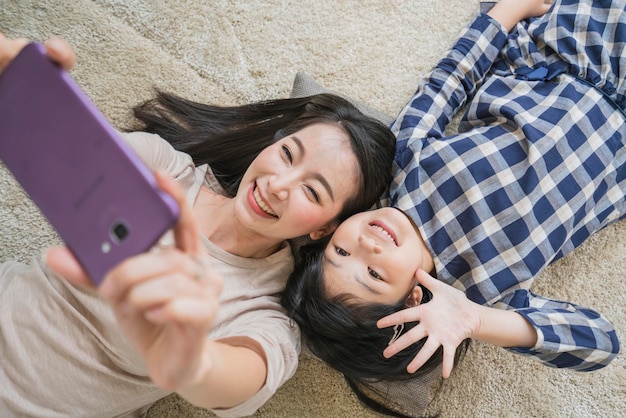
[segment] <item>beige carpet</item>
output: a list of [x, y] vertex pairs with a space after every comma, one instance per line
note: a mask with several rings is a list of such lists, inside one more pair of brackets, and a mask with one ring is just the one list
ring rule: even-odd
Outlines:
[[[296, 71], [305, 71], [327, 86], [391, 114], [397, 112], [412, 92], [418, 78], [431, 68], [477, 9], [477, 0], [331, 0], [327, 1], [127, 0], [0, 0], [0, 32], [40, 40], [59, 34], [73, 43], [80, 59], [72, 75], [110, 119], [120, 127], [129, 121], [128, 107], [150, 96], [153, 85], [174, 91], [194, 99], [231, 104], [288, 95]], [[626, 417], [626, 358], [623, 353], [606, 369], [591, 373], [576, 373], [549, 369], [499, 349], [475, 343], [463, 363], [445, 384], [429, 411], [444, 417]], [[613, 321], [623, 341], [626, 337], [626, 285], [626, 221], [599, 233], [581, 248], [542, 274], [534, 288], [538, 293], [596, 308]], [[342, 378], [313, 359], [305, 358], [296, 376], [256, 415], [262, 417], [372, 417], [349, 392]], [[58, 240], [8, 174], [0, 167], [0, 261], [12, 258], [23, 259]], [[212, 414], [193, 408], [172, 395], [153, 406], [150, 417], [208, 417]]]

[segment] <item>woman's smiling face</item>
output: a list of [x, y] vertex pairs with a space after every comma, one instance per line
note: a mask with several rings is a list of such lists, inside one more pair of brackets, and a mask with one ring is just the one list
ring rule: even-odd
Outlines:
[[330, 295], [348, 294], [362, 301], [389, 304], [394, 304], [406, 297], [416, 284], [415, 274], [419, 268], [429, 271], [433, 269], [432, 258], [416, 228], [404, 213], [394, 208], [383, 208], [377, 210], [360, 213], [349, 218], [337, 228], [325, 250], [324, 257], [324, 278], [325, 286]]
[[263, 236], [280, 240], [298, 237], [316, 231], [332, 232], [334, 222], [347, 200], [356, 194], [360, 186], [360, 169], [347, 135], [337, 124], [325, 123], [316, 123], [283, 138], [261, 152], [247, 170], [242, 180], [236, 198], [235, 217], [241, 224]]

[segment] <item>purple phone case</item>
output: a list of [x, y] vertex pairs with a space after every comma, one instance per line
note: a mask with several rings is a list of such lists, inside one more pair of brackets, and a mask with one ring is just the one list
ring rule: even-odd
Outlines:
[[30, 43], [0, 75], [0, 158], [53, 226], [86, 270], [95, 284], [99, 284], [108, 270], [126, 258], [148, 250], [178, 218], [178, 207], [174, 200], [157, 187], [154, 177], [67, 73], [48, 59], [42, 44]]

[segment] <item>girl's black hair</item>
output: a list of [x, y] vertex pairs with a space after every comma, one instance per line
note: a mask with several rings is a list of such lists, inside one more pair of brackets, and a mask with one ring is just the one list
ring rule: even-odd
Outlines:
[[[356, 302], [352, 296], [344, 295], [328, 296], [325, 289], [323, 268], [324, 250], [329, 240], [327, 238], [302, 247], [301, 252], [301, 261], [291, 275], [281, 298], [281, 304], [287, 310], [288, 314], [300, 327], [304, 341], [311, 352], [336, 370], [342, 373], [353, 389], [357, 387], [359, 382], [384, 381], [398, 381], [414, 379], [430, 372], [441, 364], [443, 359], [443, 351], [441, 347], [433, 355], [417, 372], [412, 374], [407, 372], [407, 366], [423, 346], [427, 338], [419, 341], [390, 358], [385, 358], [382, 353], [394, 335], [393, 327], [380, 329], [375, 325], [379, 319], [390, 314], [406, 308], [404, 301], [394, 305], [377, 304]], [[457, 348], [455, 360], [456, 363], [468, 347], [469, 339]], [[427, 303], [433, 295], [426, 288], [422, 288], [424, 292], [422, 303]], [[418, 322], [404, 323], [403, 335], [419, 323]], [[370, 399], [379, 412], [385, 412], [385, 407]], [[361, 391], [359, 398], [368, 397]], [[371, 409], [373, 404], [366, 403]]]
[[230, 198], [236, 195], [240, 182], [247, 168], [260, 152], [280, 139], [315, 123], [333, 123], [340, 127], [350, 138], [351, 147], [361, 168], [360, 183], [352, 199], [345, 204], [337, 220], [342, 221], [354, 213], [370, 208], [386, 189], [391, 181], [391, 166], [395, 149], [395, 137], [388, 128], [380, 122], [363, 114], [347, 100], [331, 94], [321, 94], [308, 97], [271, 100], [239, 106], [226, 107], [199, 103], [157, 90], [155, 98], [136, 106], [132, 111], [141, 124], [137, 129], [157, 134], [172, 144], [174, 148], [190, 155], [196, 165], [208, 164]]

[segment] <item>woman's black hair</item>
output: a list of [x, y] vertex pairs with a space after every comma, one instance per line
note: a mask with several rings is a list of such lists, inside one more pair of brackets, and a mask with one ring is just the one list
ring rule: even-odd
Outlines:
[[308, 97], [271, 100], [239, 106], [218, 106], [194, 102], [169, 93], [157, 90], [155, 98], [136, 106], [132, 111], [141, 124], [137, 129], [157, 134], [172, 144], [174, 148], [190, 155], [196, 165], [208, 164], [230, 198], [236, 195], [240, 182], [248, 167], [260, 152], [280, 139], [315, 123], [333, 123], [340, 127], [349, 137], [351, 146], [361, 169], [360, 182], [354, 195], [343, 207], [336, 221], [341, 221], [355, 213], [370, 208], [386, 189], [391, 181], [391, 166], [395, 149], [395, 137], [384, 124], [365, 115], [347, 100], [331, 94], [321, 94]]
[[[304, 341], [311, 352], [336, 370], [342, 373], [353, 389], [361, 382], [382, 381], [397, 381], [415, 379], [430, 372], [441, 364], [443, 359], [443, 351], [441, 347], [433, 355], [418, 371], [412, 374], [407, 371], [407, 366], [423, 346], [427, 338], [419, 341], [390, 358], [385, 358], [382, 354], [394, 335], [393, 327], [380, 329], [375, 325], [379, 319], [407, 307], [404, 301], [393, 305], [366, 303], [355, 301], [354, 297], [349, 295], [338, 295], [330, 297], [325, 290], [323, 265], [325, 248], [330, 238], [328, 238], [302, 247], [301, 252], [301, 261], [291, 275], [281, 298], [281, 303], [289, 315], [300, 327]], [[469, 339], [457, 348], [455, 363], [468, 348]], [[419, 323], [418, 322], [404, 323], [403, 335]], [[433, 295], [424, 287], [424, 295], [422, 303], [427, 303]], [[378, 411], [384, 411], [385, 406], [378, 404]], [[359, 398], [366, 395], [358, 392]]]

